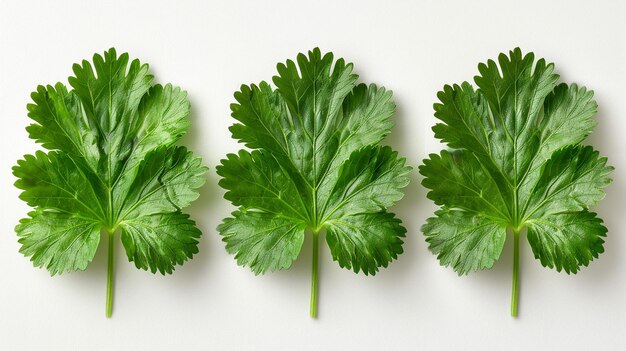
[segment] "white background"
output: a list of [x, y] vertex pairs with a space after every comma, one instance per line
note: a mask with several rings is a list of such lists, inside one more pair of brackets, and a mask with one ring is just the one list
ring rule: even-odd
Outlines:
[[[306, 1], [223, 1], [219, 2], [149, 1], [59, 1], [4, 1], [0, 6], [0, 301], [0, 350], [29, 350], [409, 350], [626, 350], [626, 250], [624, 200], [626, 193], [626, 5], [621, 1]], [[397, 105], [396, 128], [386, 140], [416, 167], [426, 155], [441, 148], [430, 130], [436, 93], [444, 84], [472, 80], [478, 63], [518, 46], [552, 62], [564, 81], [578, 83], [594, 90], [599, 104], [598, 126], [589, 141], [617, 167], [606, 198], [597, 209], [609, 229], [604, 255], [573, 277], [543, 267], [534, 258], [525, 238], [522, 245], [520, 317], [509, 318], [511, 251], [510, 239], [494, 269], [459, 278], [452, 270], [441, 267], [428, 249], [418, 228], [435, 209], [419, 184], [420, 176], [414, 171], [405, 197], [395, 209], [408, 229], [404, 255], [375, 277], [357, 275], [334, 264], [326, 244], [322, 245], [319, 320], [308, 318], [311, 246], [308, 240], [292, 269], [257, 277], [227, 254], [214, 227], [232, 210], [217, 183], [214, 167], [225, 154], [240, 149], [226, 128], [233, 123], [228, 108], [240, 84], [272, 79], [277, 63], [316, 46], [352, 61], [363, 82], [373, 82], [393, 90]], [[10, 169], [18, 158], [39, 148], [23, 130], [29, 123], [25, 107], [36, 85], [68, 80], [72, 64], [113, 46], [149, 64], [159, 83], [170, 82], [187, 90], [192, 103], [192, 130], [182, 141], [202, 156], [212, 171], [200, 199], [188, 209], [204, 233], [198, 255], [170, 276], [152, 275], [128, 263], [118, 242], [114, 318], [104, 318], [106, 260], [104, 241], [88, 270], [51, 278], [45, 270], [36, 269], [20, 253], [13, 226], [30, 210], [19, 198]]]

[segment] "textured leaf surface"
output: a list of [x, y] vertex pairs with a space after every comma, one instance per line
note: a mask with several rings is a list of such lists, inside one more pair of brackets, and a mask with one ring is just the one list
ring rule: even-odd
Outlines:
[[223, 236], [226, 243], [226, 248], [229, 253], [234, 254], [237, 261], [240, 265], [248, 266], [257, 274], [261, 274], [270, 269], [270, 271], [289, 268], [298, 255], [304, 239], [304, 224], [294, 221], [282, 216], [277, 216], [271, 213], [250, 211], [246, 212], [237, 211], [233, 213], [233, 217], [225, 219], [220, 228], [220, 232]]
[[341, 267], [352, 269], [357, 272], [360, 270], [367, 274], [375, 275], [380, 267], [385, 267], [403, 251], [402, 245], [406, 230], [392, 213], [384, 212], [377, 212], [373, 213], [364, 213], [345, 216], [341, 218], [329, 221], [327, 227], [327, 240], [333, 259], [337, 261]]
[[604, 250], [603, 245], [607, 230], [603, 225], [602, 220], [596, 217], [595, 213], [585, 211], [556, 214], [528, 221], [528, 239], [533, 251], [535, 258], [539, 259], [544, 266], [555, 268], [559, 271], [564, 270], [568, 273], [576, 273], [581, 266], [586, 266]]
[[374, 85], [356, 84], [357, 77], [352, 71], [352, 66], [341, 59], [335, 61], [332, 54], [322, 55], [318, 48], [305, 55], [300, 53], [295, 61], [278, 64], [278, 75], [272, 79], [277, 89], [264, 82], [258, 85], [244, 86], [235, 95], [236, 103], [231, 106], [232, 116], [239, 122], [230, 128], [234, 137], [253, 150], [228, 155], [216, 169], [222, 178], [219, 184], [226, 190], [225, 197], [240, 209], [218, 227], [229, 252], [234, 254], [239, 264], [248, 266], [256, 273], [289, 268], [298, 255], [307, 229], [314, 232], [327, 229], [327, 240], [334, 258], [341, 266], [374, 275], [380, 266], [384, 267], [400, 253], [405, 230], [398, 219], [385, 211], [403, 197], [401, 189], [407, 185], [410, 168], [391, 148], [378, 145], [394, 124], [389, 120], [395, 109], [390, 92]]
[[135, 262], [136, 267], [154, 272], [158, 271], [164, 274], [172, 272], [176, 264], [182, 264], [198, 252], [197, 243], [201, 234], [194, 221], [190, 220], [188, 215], [178, 212], [172, 213], [160, 213], [124, 220], [120, 225], [122, 232], [121, 240], [125, 248], [129, 260]]
[[189, 103], [185, 92], [170, 85], [154, 85], [147, 65], [130, 59], [126, 53], [118, 56], [112, 48], [103, 55], [94, 54], [93, 63], [86, 61], [73, 65], [74, 76], [69, 78], [71, 90], [61, 83], [51, 86], [39, 86], [32, 95], [33, 103], [28, 105], [29, 117], [36, 122], [28, 127], [29, 136], [51, 151], [27, 155], [13, 169], [17, 187], [23, 190], [19, 197], [37, 209], [16, 227], [22, 245], [21, 252], [30, 257], [35, 265], [45, 267], [53, 274], [86, 268], [96, 251], [102, 230], [113, 232], [120, 228], [124, 246], [130, 260], [143, 269], [171, 273], [175, 264], [181, 264], [197, 252], [197, 239], [200, 234], [193, 221], [179, 211], [199, 196], [197, 190], [203, 183], [206, 170], [199, 159], [182, 147], [173, 146], [188, 129]]
[[479, 75], [475, 77], [476, 89], [469, 83], [445, 87], [438, 93], [439, 103], [435, 104], [435, 115], [441, 122], [433, 127], [436, 136], [454, 150], [428, 156], [419, 172], [425, 177], [422, 183], [429, 191], [427, 196], [442, 208], [422, 228], [433, 251], [443, 265], [450, 266], [461, 275], [473, 270], [490, 268], [499, 257], [506, 235], [506, 227], [516, 231], [528, 227], [528, 239], [536, 256], [544, 266], [575, 273], [581, 265], [586, 265], [602, 251], [602, 238], [606, 232], [601, 220], [587, 210], [604, 197], [604, 189], [611, 181], [609, 177], [612, 167], [606, 165], [606, 160], [590, 147], [580, 145], [596, 124], [592, 118], [597, 108], [592, 92], [573, 84], [557, 84], [558, 75], [554, 74], [554, 66], [541, 59], [536, 61], [532, 52], [523, 56], [521, 50], [515, 49], [507, 55], [501, 54], [497, 62], [490, 60], [479, 65]]
[[437, 217], [431, 217], [423, 227], [430, 249], [438, 258], [443, 265], [450, 266], [461, 275], [472, 271], [491, 268], [500, 255], [506, 238], [506, 224], [497, 222], [487, 217], [460, 210], [441, 210], [436, 213]]
[[22, 220], [16, 229], [20, 237], [19, 242], [22, 246], [20, 252], [27, 256], [31, 256], [31, 260], [36, 267], [44, 267], [53, 275], [78, 270], [84, 270], [93, 258], [100, 240], [100, 226], [94, 221], [65, 213], [39, 211], [30, 213], [30, 217]]

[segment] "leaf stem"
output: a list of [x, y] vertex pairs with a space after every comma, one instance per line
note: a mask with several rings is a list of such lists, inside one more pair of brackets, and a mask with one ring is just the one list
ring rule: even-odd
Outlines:
[[513, 265], [512, 284], [511, 307], [511, 317], [518, 317], [518, 306], [519, 284], [519, 245], [520, 229], [513, 229], [514, 246]]
[[114, 231], [110, 231], [112, 232], [108, 232], [108, 260], [107, 279], [106, 302], [106, 317], [110, 318], [112, 314], [113, 294], [114, 267], [114, 246], [115, 240]]
[[317, 303], [318, 281], [318, 272], [319, 244], [319, 232], [313, 232], [313, 244], [312, 267], [311, 285], [310, 308], [310, 318], [317, 318]]

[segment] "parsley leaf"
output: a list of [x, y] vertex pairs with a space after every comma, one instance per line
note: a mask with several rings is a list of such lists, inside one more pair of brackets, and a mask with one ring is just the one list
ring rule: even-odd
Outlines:
[[436, 136], [454, 150], [430, 155], [419, 169], [424, 178], [422, 184], [430, 190], [427, 196], [442, 208], [422, 228], [431, 251], [437, 255], [442, 265], [450, 266], [460, 275], [472, 271], [491, 268], [500, 255], [505, 241], [507, 228], [512, 229], [514, 244], [513, 288], [511, 314], [517, 316], [520, 233], [524, 228], [535, 257], [545, 266], [569, 273], [575, 273], [603, 252], [603, 239], [607, 231], [601, 219], [588, 209], [604, 197], [604, 189], [611, 181], [608, 174], [614, 169], [606, 165], [607, 161], [589, 146], [580, 145], [596, 124], [592, 118], [597, 109], [592, 92], [576, 85], [558, 84], [558, 75], [554, 74], [554, 65], [542, 59], [535, 62], [533, 52], [525, 55], [517, 47], [507, 55], [500, 54], [497, 65], [493, 60], [478, 65], [480, 75], [475, 77], [476, 90], [468, 83], [446, 87], [437, 94], [440, 102], [434, 105], [435, 115], [441, 122], [433, 127]]
[[255, 274], [289, 268], [300, 252], [306, 231], [311, 232], [314, 244], [311, 298], [311, 316], [316, 317], [318, 249], [318, 236], [323, 229], [333, 258], [342, 267], [374, 275], [381, 266], [385, 267], [402, 252], [403, 237], [406, 231], [394, 214], [387, 212], [388, 208], [403, 197], [401, 189], [409, 183], [407, 175], [411, 168], [391, 148], [378, 145], [393, 126], [390, 117], [395, 109], [391, 92], [373, 85], [357, 84], [357, 75], [352, 72], [352, 65], [341, 59], [334, 61], [332, 52], [324, 55], [316, 48], [306, 55], [298, 54], [297, 63], [290, 60], [277, 66], [278, 76], [272, 78], [277, 90], [265, 82], [249, 86], [243, 85], [235, 95], [236, 103], [231, 105], [232, 115], [239, 122], [230, 128], [234, 137], [253, 150], [228, 155], [216, 169], [222, 178], [219, 183], [226, 191], [224, 197], [240, 208], [218, 227], [229, 253], [234, 254], [238, 264], [250, 267]]
[[14, 185], [23, 191], [19, 197], [35, 209], [16, 228], [22, 253], [30, 257], [36, 267], [45, 267], [52, 275], [85, 269], [92, 260], [100, 241], [101, 230], [109, 234], [109, 264], [107, 284], [107, 317], [111, 316], [114, 240], [118, 232], [128, 257], [139, 268], [153, 272], [172, 273], [176, 264], [181, 264], [198, 252], [197, 243], [201, 234], [195, 223], [180, 211], [198, 197], [198, 188], [204, 183], [206, 170], [200, 159], [183, 147], [174, 145], [189, 127], [188, 115], [190, 107], [186, 92], [169, 85], [152, 85], [153, 78], [146, 64], [131, 60], [126, 52], [118, 57], [113, 48], [103, 54], [93, 56], [93, 65], [87, 60], [73, 66], [74, 76], [69, 78], [72, 91], [61, 83], [51, 86], [39, 86], [32, 95], [33, 103], [28, 105], [29, 117], [36, 122], [27, 127], [28, 135], [50, 151], [27, 155], [12, 170], [18, 179]]

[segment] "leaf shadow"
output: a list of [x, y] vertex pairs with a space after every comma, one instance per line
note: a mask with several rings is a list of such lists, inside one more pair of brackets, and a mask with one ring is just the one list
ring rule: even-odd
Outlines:
[[221, 205], [222, 193], [217, 183], [219, 178], [215, 171], [215, 164], [208, 164], [207, 152], [200, 149], [202, 145], [201, 141], [203, 137], [199, 128], [193, 128], [198, 122], [201, 117], [198, 110], [193, 108], [196, 97], [190, 92], [188, 96], [192, 107], [189, 118], [192, 126], [178, 144], [184, 145], [197, 154], [202, 155], [203, 164], [208, 167], [205, 184], [199, 190], [199, 197], [189, 207], [182, 210], [190, 215], [202, 232], [198, 246], [199, 252], [181, 266], [177, 266], [173, 279], [175, 284], [186, 286], [200, 284], [201, 276], [214, 273], [211, 268], [215, 266], [212, 262], [216, 256], [213, 252], [219, 249], [223, 249], [216, 230], [219, 212], [214, 209]]
[[[606, 196], [592, 211], [597, 212], [599, 217], [603, 219], [608, 231], [604, 246], [605, 251], [586, 268], [577, 273], [585, 278], [579, 279], [586, 284], [599, 284], [611, 279], [617, 279], [620, 259], [623, 255], [623, 249], [626, 245], [626, 240], [623, 235], [619, 235], [618, 228], [624, 228], [623, 204], [622, 199], [626, 197], [626, 185], [624, 181], [626, 177], [623, 169], [616, 168], [611, 175], [613, 181], [605, 190]], [[607, 111], [602, 106], [610, 106], [603, 103], [603, 97], [597, 94], [595, 98], [600, 108], [595, 118], [598, 123], [594, 131], [587, 139], [585, 144], [591, 145], [603, 155], [608, 157], [608, 164], [612, 165], [619, 160], [622, 147], [611, 131], [620, 130], [619, 119], [607, 117], [611, 115], [617, 115], [612, 111]]]

